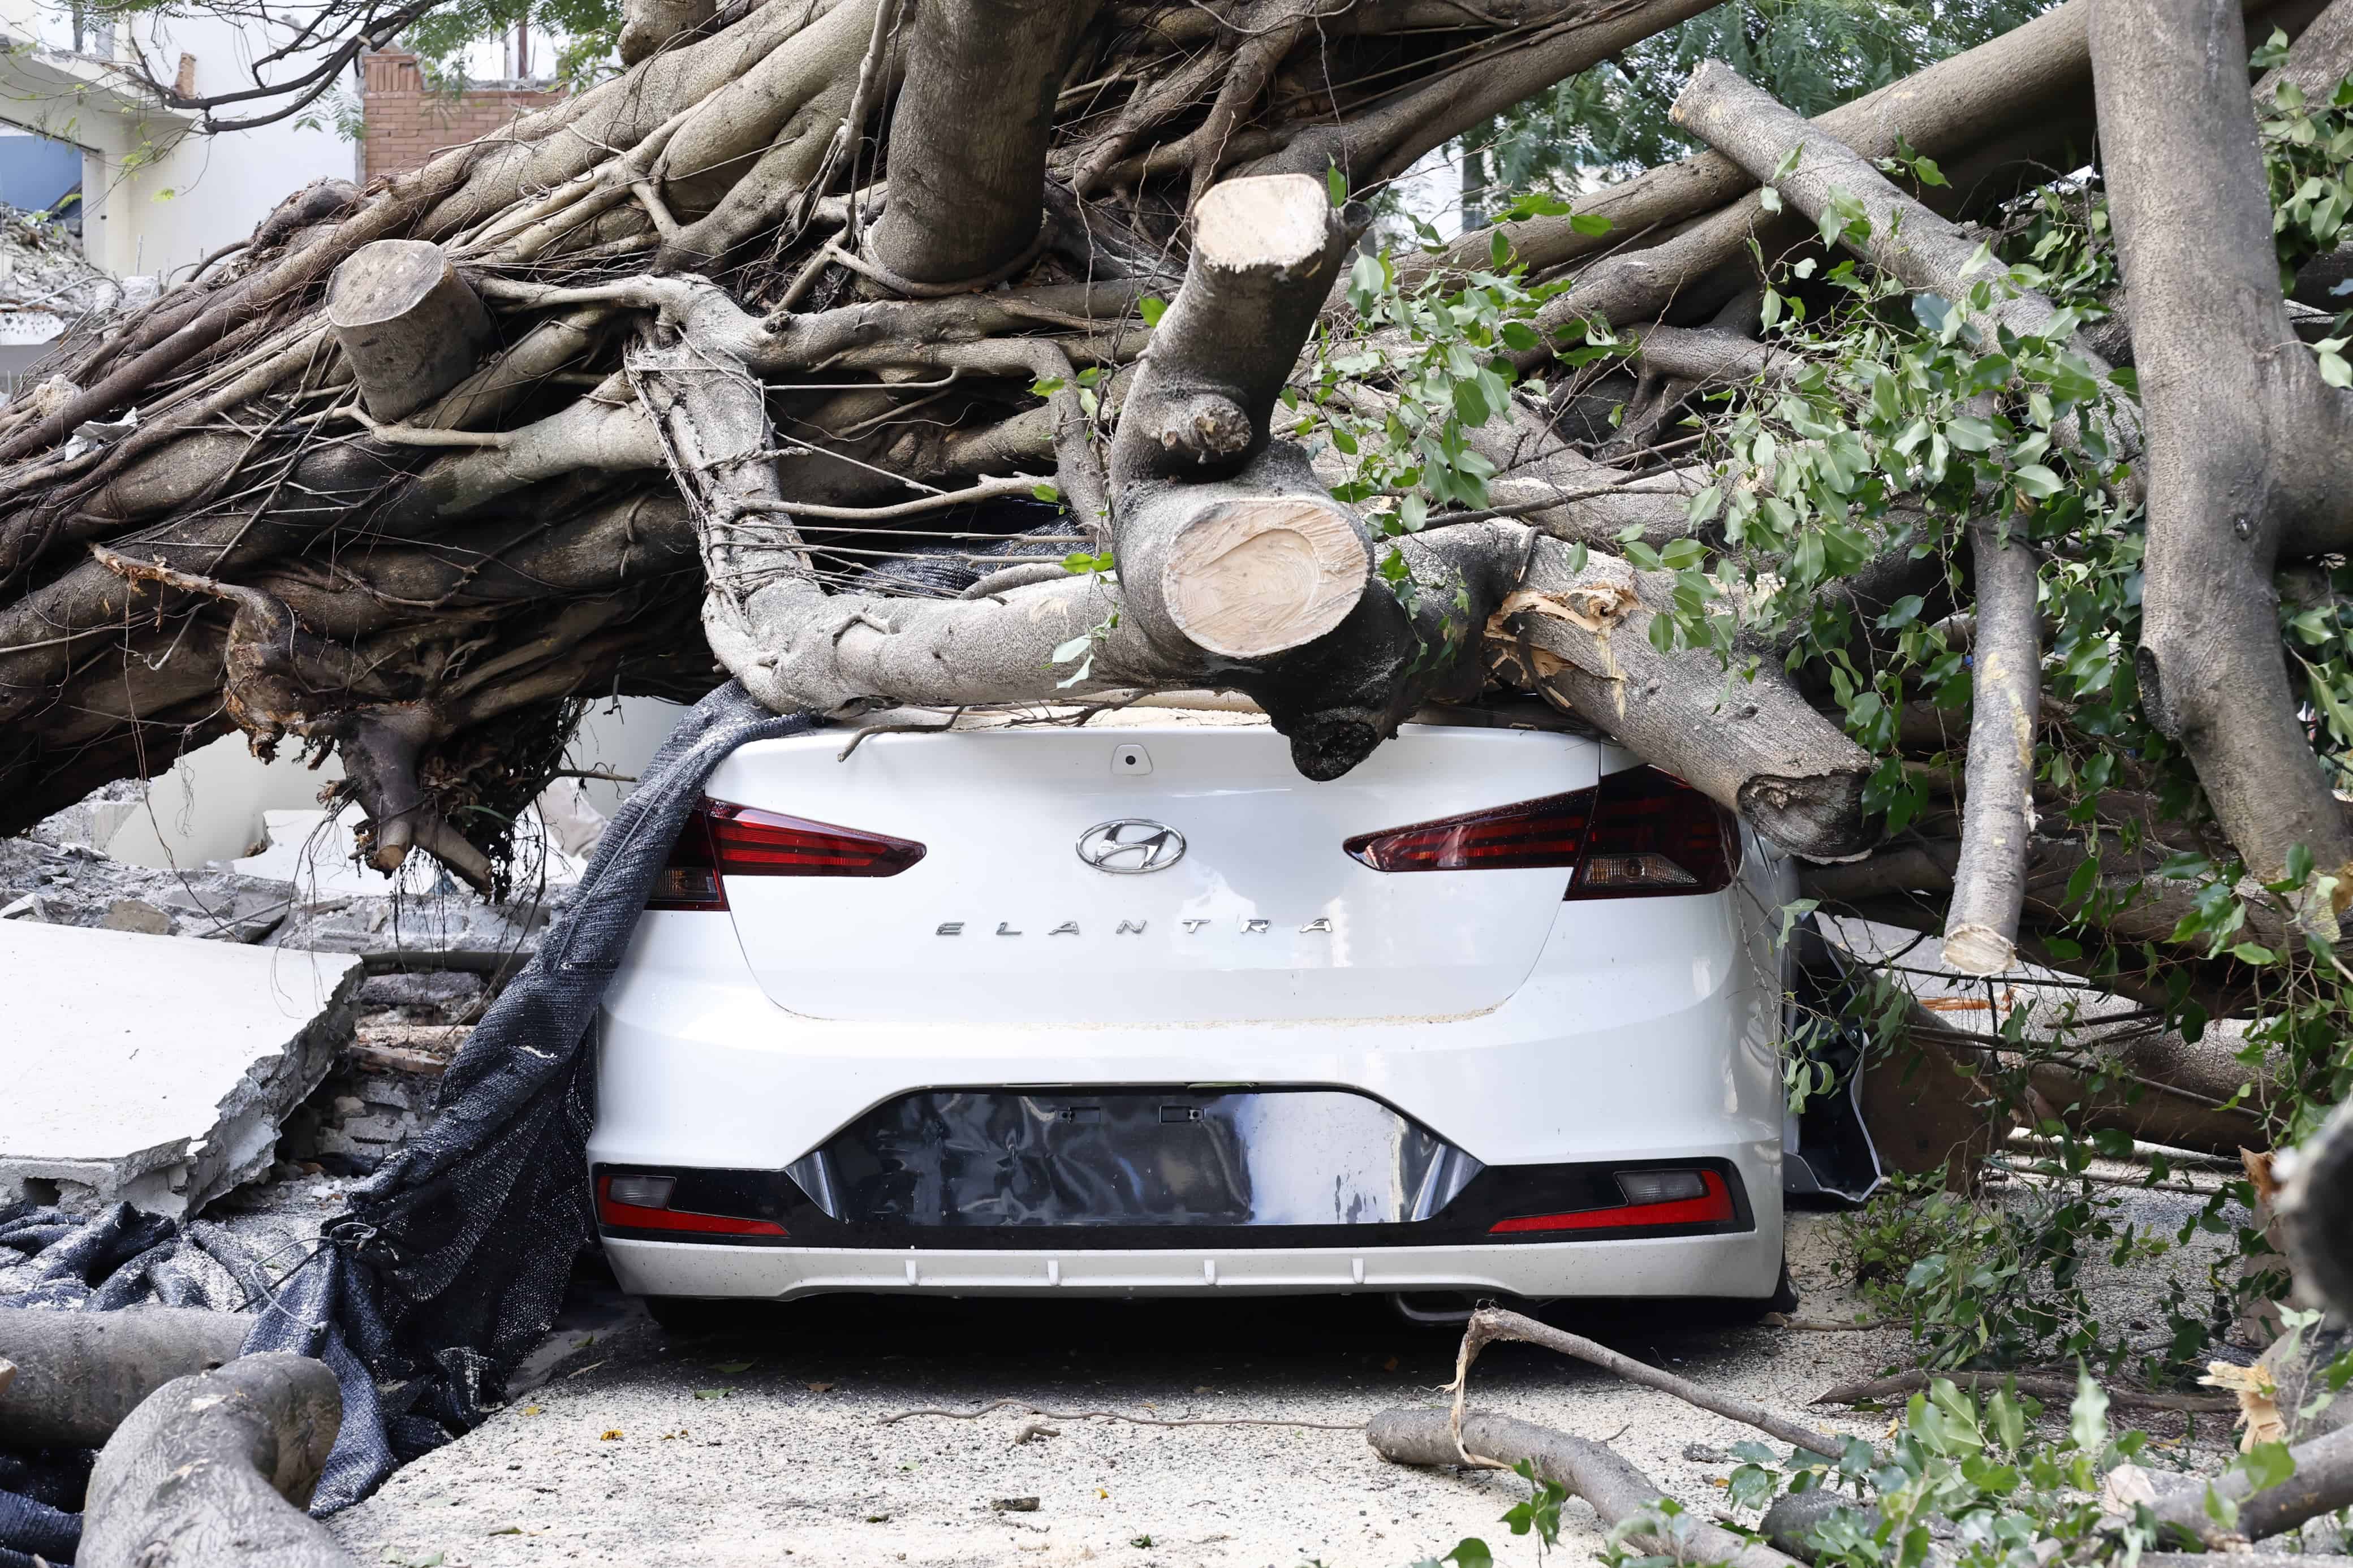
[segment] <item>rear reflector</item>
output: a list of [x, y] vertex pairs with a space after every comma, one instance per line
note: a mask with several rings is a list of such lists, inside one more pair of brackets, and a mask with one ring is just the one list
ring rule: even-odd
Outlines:
[[766, 876], [884, 878], [896, 875], [923, 859], [927, 848], [921, 843], [795, 817], [706, 797], [690, 814], [649, 895], [648, 908], [659, 910], [726, 910], [723, 877]]
[[1490, 1226], [1490, 1234], [1569, 1231], [1725, 1223], [1736, 1217], [1730, 1194], [1721, 1175], [1715, 1171], [1620, 1172], [1616, 1179], [1628, 1202], [1623, 1205], [1562, 1213], [1506, 1218]]
[[1564, 868], [1573, 872], [1564, 897], [1572, 900], [1716, 892], [1728, 887], [1738, 867], [1738, 826], [1722, 808], [1674, 777], [1646, 766], [1609, 774], [1593, 788], [1352, 837], [1342, 846], [1352, 858], [1378, 872]]
[[[597, 1180], [597, 1213], [600, 1223], [610, 1227], [744, 1236], [786, 1237], [786, 1227], [767, 1220], [671, 1210], [666, 1206], [675, 1179], [667, 1177], [601, 1175]], [[627, 1201], [633, 1198], [659, 1200], [652, 1203]]]

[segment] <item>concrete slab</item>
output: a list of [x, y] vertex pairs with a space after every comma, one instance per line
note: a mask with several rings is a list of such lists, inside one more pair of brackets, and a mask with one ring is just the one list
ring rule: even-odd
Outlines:
[[85, 1210], [123, 1200], [149, 1212], [183, 1216], [269, 1168], [281, 1121], [322, 1079], [351, 1030], [353, 1002], [364, 975], [357, 957], [9, 921], [0, 924], [0, 1205], [29, 1197]]

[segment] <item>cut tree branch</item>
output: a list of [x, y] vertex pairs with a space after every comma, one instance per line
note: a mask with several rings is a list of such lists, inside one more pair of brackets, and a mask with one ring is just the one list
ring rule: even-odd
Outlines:
[[2035, 816], [2033, 795], [2036, 738], [2041, 684], [2037, 559], [2022, 537], [2010, 535], [2002, 519], [1978, 518], [1969, 524], [1978, 609], [1962, 843], [1944, 936], [1944, 962], [1966, 974], [2000, 974], [2013, 967]]

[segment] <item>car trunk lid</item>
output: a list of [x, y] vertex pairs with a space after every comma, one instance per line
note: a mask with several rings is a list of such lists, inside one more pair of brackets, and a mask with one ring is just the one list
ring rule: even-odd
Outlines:
[[1263, 722], [1185, 718], [1119, 726], [868, 735], [845, 756], [842, 731], [749, 744], [723, 763], [705, 789], [713, 799], [923, 844], [922, 858], [890, 877], [726, 876], [725, 892], [744, 954], [766, 995], [801, 1015], [848, 1020], [1074, 1025], [1225, 1023], [1451, 1016], [1493, 1008], [1526, 979], [1551, 929], [1570, 874], [1567, 867], [1382, 874], [1342, 848], [1350, 837], [1584, 788], [1596, 783], [1601, 748], [1559, 732], [1409, 725], [1343, 779], [1314, 784], [1295, 772], [1286, 741]]

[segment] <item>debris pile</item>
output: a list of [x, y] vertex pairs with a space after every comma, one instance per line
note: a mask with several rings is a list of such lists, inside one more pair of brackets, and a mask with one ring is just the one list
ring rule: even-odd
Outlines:
[[28, 1202], [85, 1212], [126, 1201], [150, 1215], [192, 1217], [215, 1197], [270, 1171], [281, 1121], [322, 1079], [347, 1034], [364, 966], [354, 958], [14, 921], [0, 925], [0, 971], [11, 975], [0, 1042], [0, 1075], [11, 1087], [0, 1100], [0, 1204]]
[[554, 910], [576, 879], [602, 819], [571, 795], [550, 806], [551, 827], [534, 826], [528, 846], [544, 869], [535, 895], [496, 905], [417, 861], [396, 881], [353, 865], [351, 821], [321, 810], [267, 812], [265, 839], [246, 857], [189, 869], [134, 866], [101, 851], [144, 803], [136, 783], [109, 784], [18, 837], [0, 838], [0, 966], [27, 977], [6, 998], [0, 1058], [15, 1087], [0, 1111], [0, 1205], [26, 1201], [86, 1215], [124, 1201], [151, 1215], [190, 1217], [237, 1184], [272, 1179], [297, 1194], [322, 1180], [370, 1173], [424, 1122], [444, 1070], [503, 984], [527, 962]]

